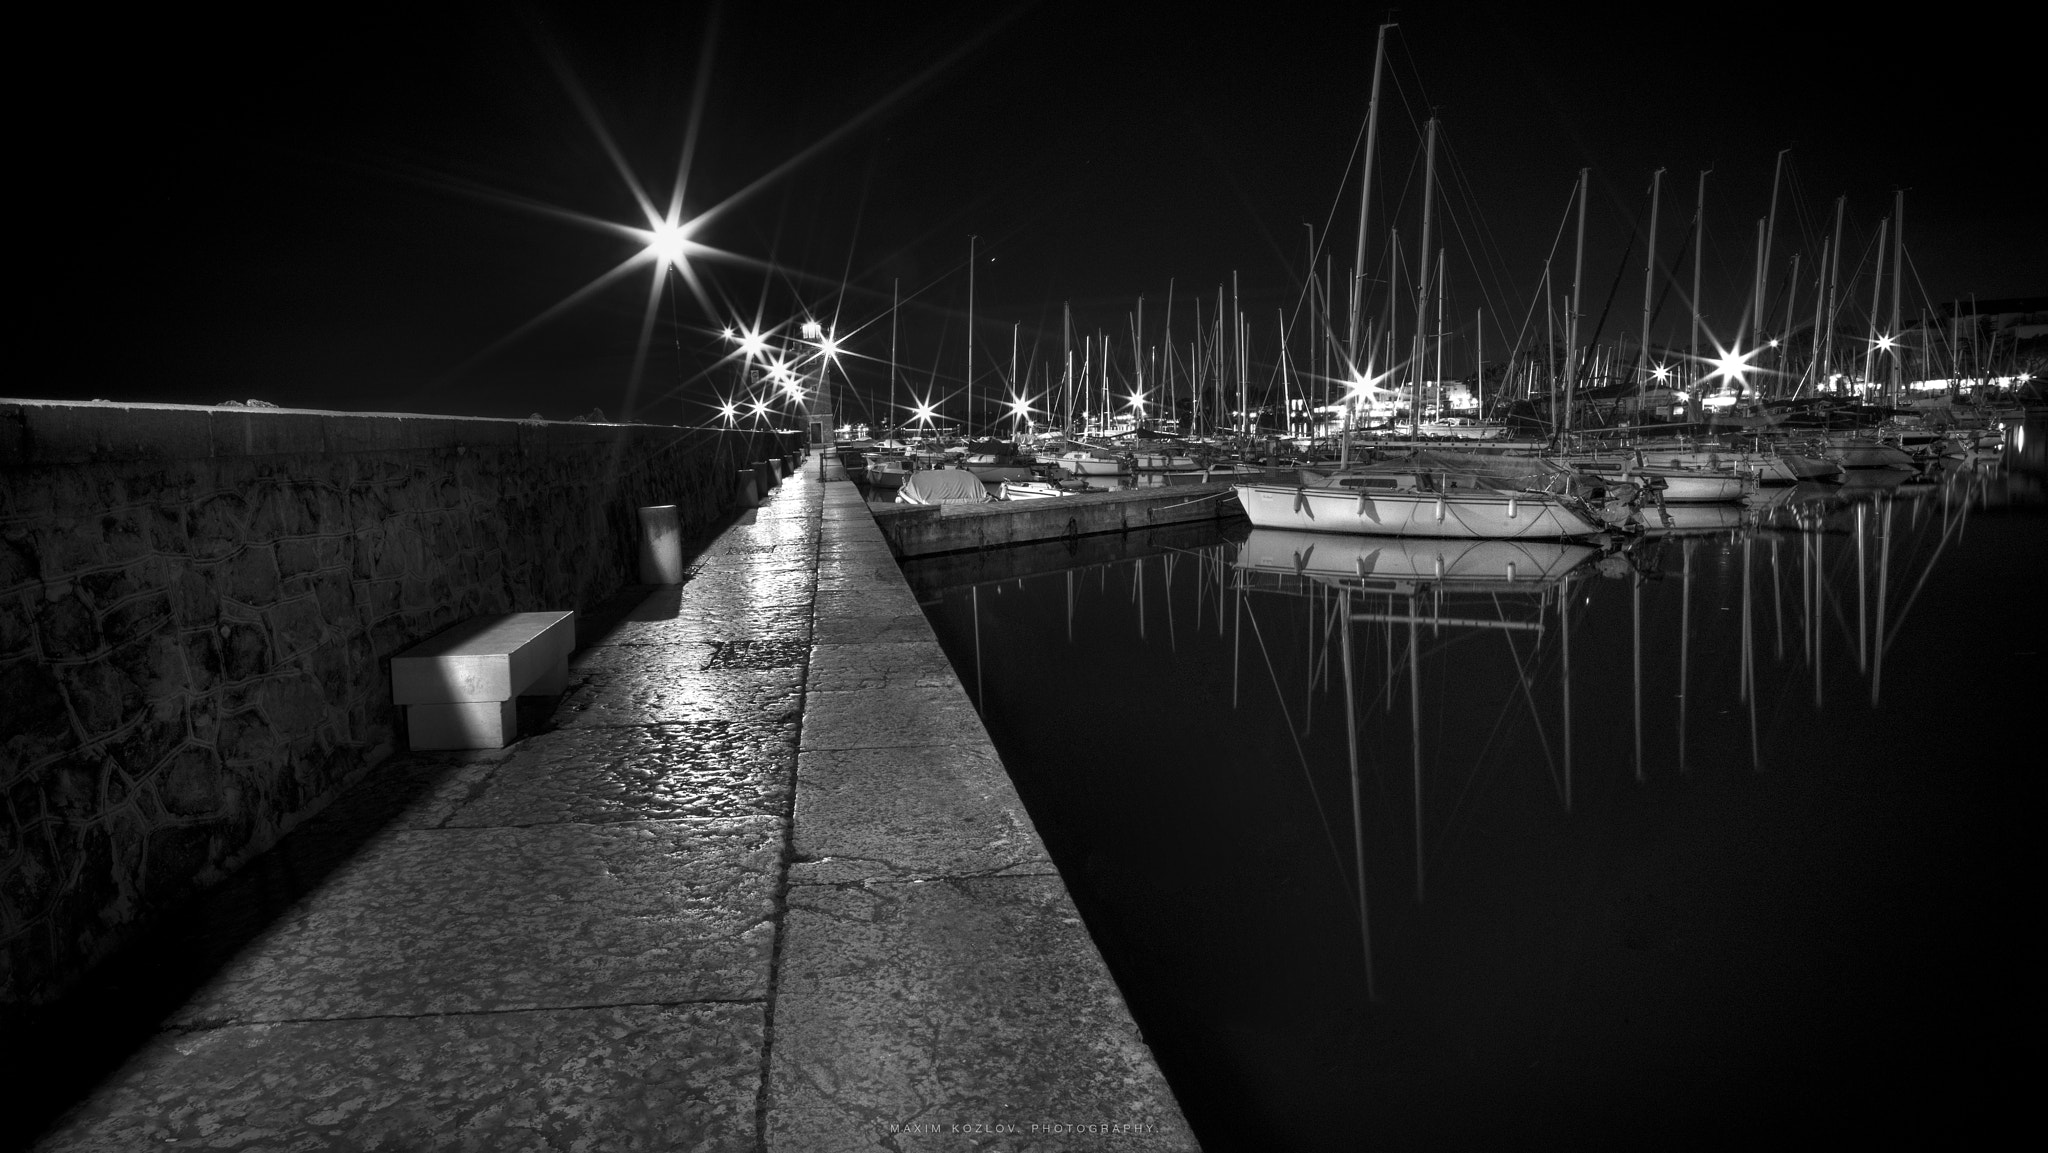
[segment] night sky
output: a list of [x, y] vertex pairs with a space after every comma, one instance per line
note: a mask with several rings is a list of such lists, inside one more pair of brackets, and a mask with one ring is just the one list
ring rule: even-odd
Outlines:
[[[24, 336], [58, 336], [74, 355], [6, 390], [23, 396], [204, 403], [254, 398], [289, 407], [565, 418], [601, 407], [610, 417], [699, 424], [736, 388], [722, 325], [817, 315], [845, 339], [859, 391], [886, 396], [891, 280], [901, 283], [900, 358], [907, 393], [958, 393], [966, 373], [969, 235], [975, 244], [976, 388], [986, 394], [1007, 374], [1015, 324], [1026, 364], [1058, 358], [1063, 300], [1080, 332], [1109, 331], [1128, 357], [1130, 314], [1143, 295], [1147, 344], [1161, 341], [1169, 289], [1183, 358], [1198, 296], [1207, 319], [1234, 272], [1260, 363], [1271, 364], [1281, 314], [1296, 315], [1312, 238], [1344, 280], [1356, 240], [1357, 168], [1380, 9], [1257, 4], [1226, 20], [1197, 7], [1043, 3], [1019, 7], [810, 5], [653, 6], [335, 8], [316, 19], [171, 12], [54, 27], [43, 42], [64, 75], [28, 128], [31, 265], [42, 269]], [[1980, 8], [1952, 21], [1822, 26], [1659, 6], [1657, 16], [1622, 20], [1593, 5], [1563, 16], [1510, 6], [1411, 6], [1390, 36], [1369, 265], [1381, 261], [1388, 226], [1412, 252], [1419, 223], [1422, 119], [1441, 116], [1437, 243], [1447, 248], [1454, 373], [1481, 311], [1490, 360], [1517, 336], [1554, 241], [1558, 292], [1571, 275], [1567, 206], [1579, 167], [1592, 168], [1585, 294], [1597, 306], [1621, 272], [1607, 336], [1639, 329], [1643, 221], [1652, 168], [1667, 167], [1658, 244], [1669, 262], [1686, 234], [1700, 169], [1708, 168], [1703, 311], [1725, 333], [1744, 306], [1777, 152], [1788, 147], [1772, 261], [1777, 279], [1803, 253], [1797, 313], [1811, 314], [1813, 268], [1837, 195], [1846, 194], [1851, 324], [1867, 309], [1869, 248], [1897, 189], [1905, 189], [1910, 318], [1922, 301], [2048, 295], [2048, 221], [2041, 179], [2041, 83], [2017, 21]], [[668, 204], [693, 113], [700, 118], [683, 215], [709, 212], [691, 261], [703, 298], [677, 277], [665, 283], [637, 388], [634, 365], [653, 275], [645, 265], [529, 325], [645, 245], [591, 222], [646, 223], [576, 93], [658, 206]], [[1673, 292], [1657, 329], [1680, 340], [1687, 304]]]

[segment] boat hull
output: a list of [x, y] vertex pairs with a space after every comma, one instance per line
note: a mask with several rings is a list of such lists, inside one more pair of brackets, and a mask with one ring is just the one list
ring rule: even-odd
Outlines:
[[1053, 463], [1066, 470], [1069, 474], [1079, 476], [1114, 476], [1130, 471], [1128, 462], [1120, 458], [1105, 458], [1079, 452], [1071, 452], [1055, 457], [1050, 462], [1040, 457], [1040, 463]]
[[881, 459], [870, 457], [866, 462], [865, 481], [870, 487], [885, 488], [899, 488], [914, 469], [908, 461], [901, 459]]
[[1583, 469], [1609, 483], [1658, 482], [1660, 498], [1666, 503], [1736, 503], [1742, 500], [1751, 487], [1744, 477], [1729, 471], [1713, 472], [1683, 468], [1615, 469], [1601, 467]]
[[1447, 539], [1568, 539], [1597, 536], [1607, 528], [1551, 493], [1454, 492], [1441, 494], [1409, 491], [1390, 492], [1245, 483], [1232, 488], [1254, 527], [1314, 532]]

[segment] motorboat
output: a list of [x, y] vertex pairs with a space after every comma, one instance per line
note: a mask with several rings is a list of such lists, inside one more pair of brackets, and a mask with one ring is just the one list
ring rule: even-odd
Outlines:
[[1509, 429], [1504, 421], [1466, 416], [1446, 416], [1439, 419], [1422, 422], [1410, 430], [1414, 435], [1427, 438], [1475, 439], [1505, 439]]
[[917, 462], [906, 456], [888, 453], [871, 453], [863, 455], [866, 463], [865, 481], [870, 487], [899, 488], [910, 475], [918, 469]]
[[981, 504], [994, 500], [987, 486], [972, 473], [961, 469], [922, 469], [911, 474], [899, 488], [896, 498], [897, 503], [924, 505]]
[[1076, 495], [1076, 491], [1061, 487], [1058, 483], [1046, 481], [1028, 481], [1007, 480], [1000, 482], [998, 499], [1007, 501], [1044, 499]]

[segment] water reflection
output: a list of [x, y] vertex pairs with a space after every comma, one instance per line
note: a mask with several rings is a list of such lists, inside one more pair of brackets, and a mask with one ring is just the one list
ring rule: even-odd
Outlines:
[[[1985, 959], [1982, 871], [2020, 867], [2017, 784], [1984, 758], [1958, 760], [1959, 742], [2034, 691], [2042, 624], [1985, 594], [2048, 560], [2038, 470], [1959, 463], [1895, 485], [1796, 486], [1701, 525], [1673, 525], [1618, 546], [1411, 541], [1187, 526], [906, 565], [1027, 804], [1207, 1148], [1333, 1148], [1381, 1138], [1435, 1144], [1719, 1125], [1781, 1095], [1892, 1087], [1902, 1073], [1876, 1064], [1881, 1039], [1941, 1016], [1921, 990], [2011, 976], [2012, 962]], [[1870, 1013], [1871, 998], [1895, 999], [1882, 1030]]]

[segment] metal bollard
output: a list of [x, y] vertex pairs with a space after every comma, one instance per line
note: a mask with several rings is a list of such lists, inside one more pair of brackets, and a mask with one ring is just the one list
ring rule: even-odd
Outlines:
[[639, 508], [641, 532], [639, 559], [640, 578], [641, 584], [658, 585], [680, 584], [683, 580], [679, 505], [662, 505]]

